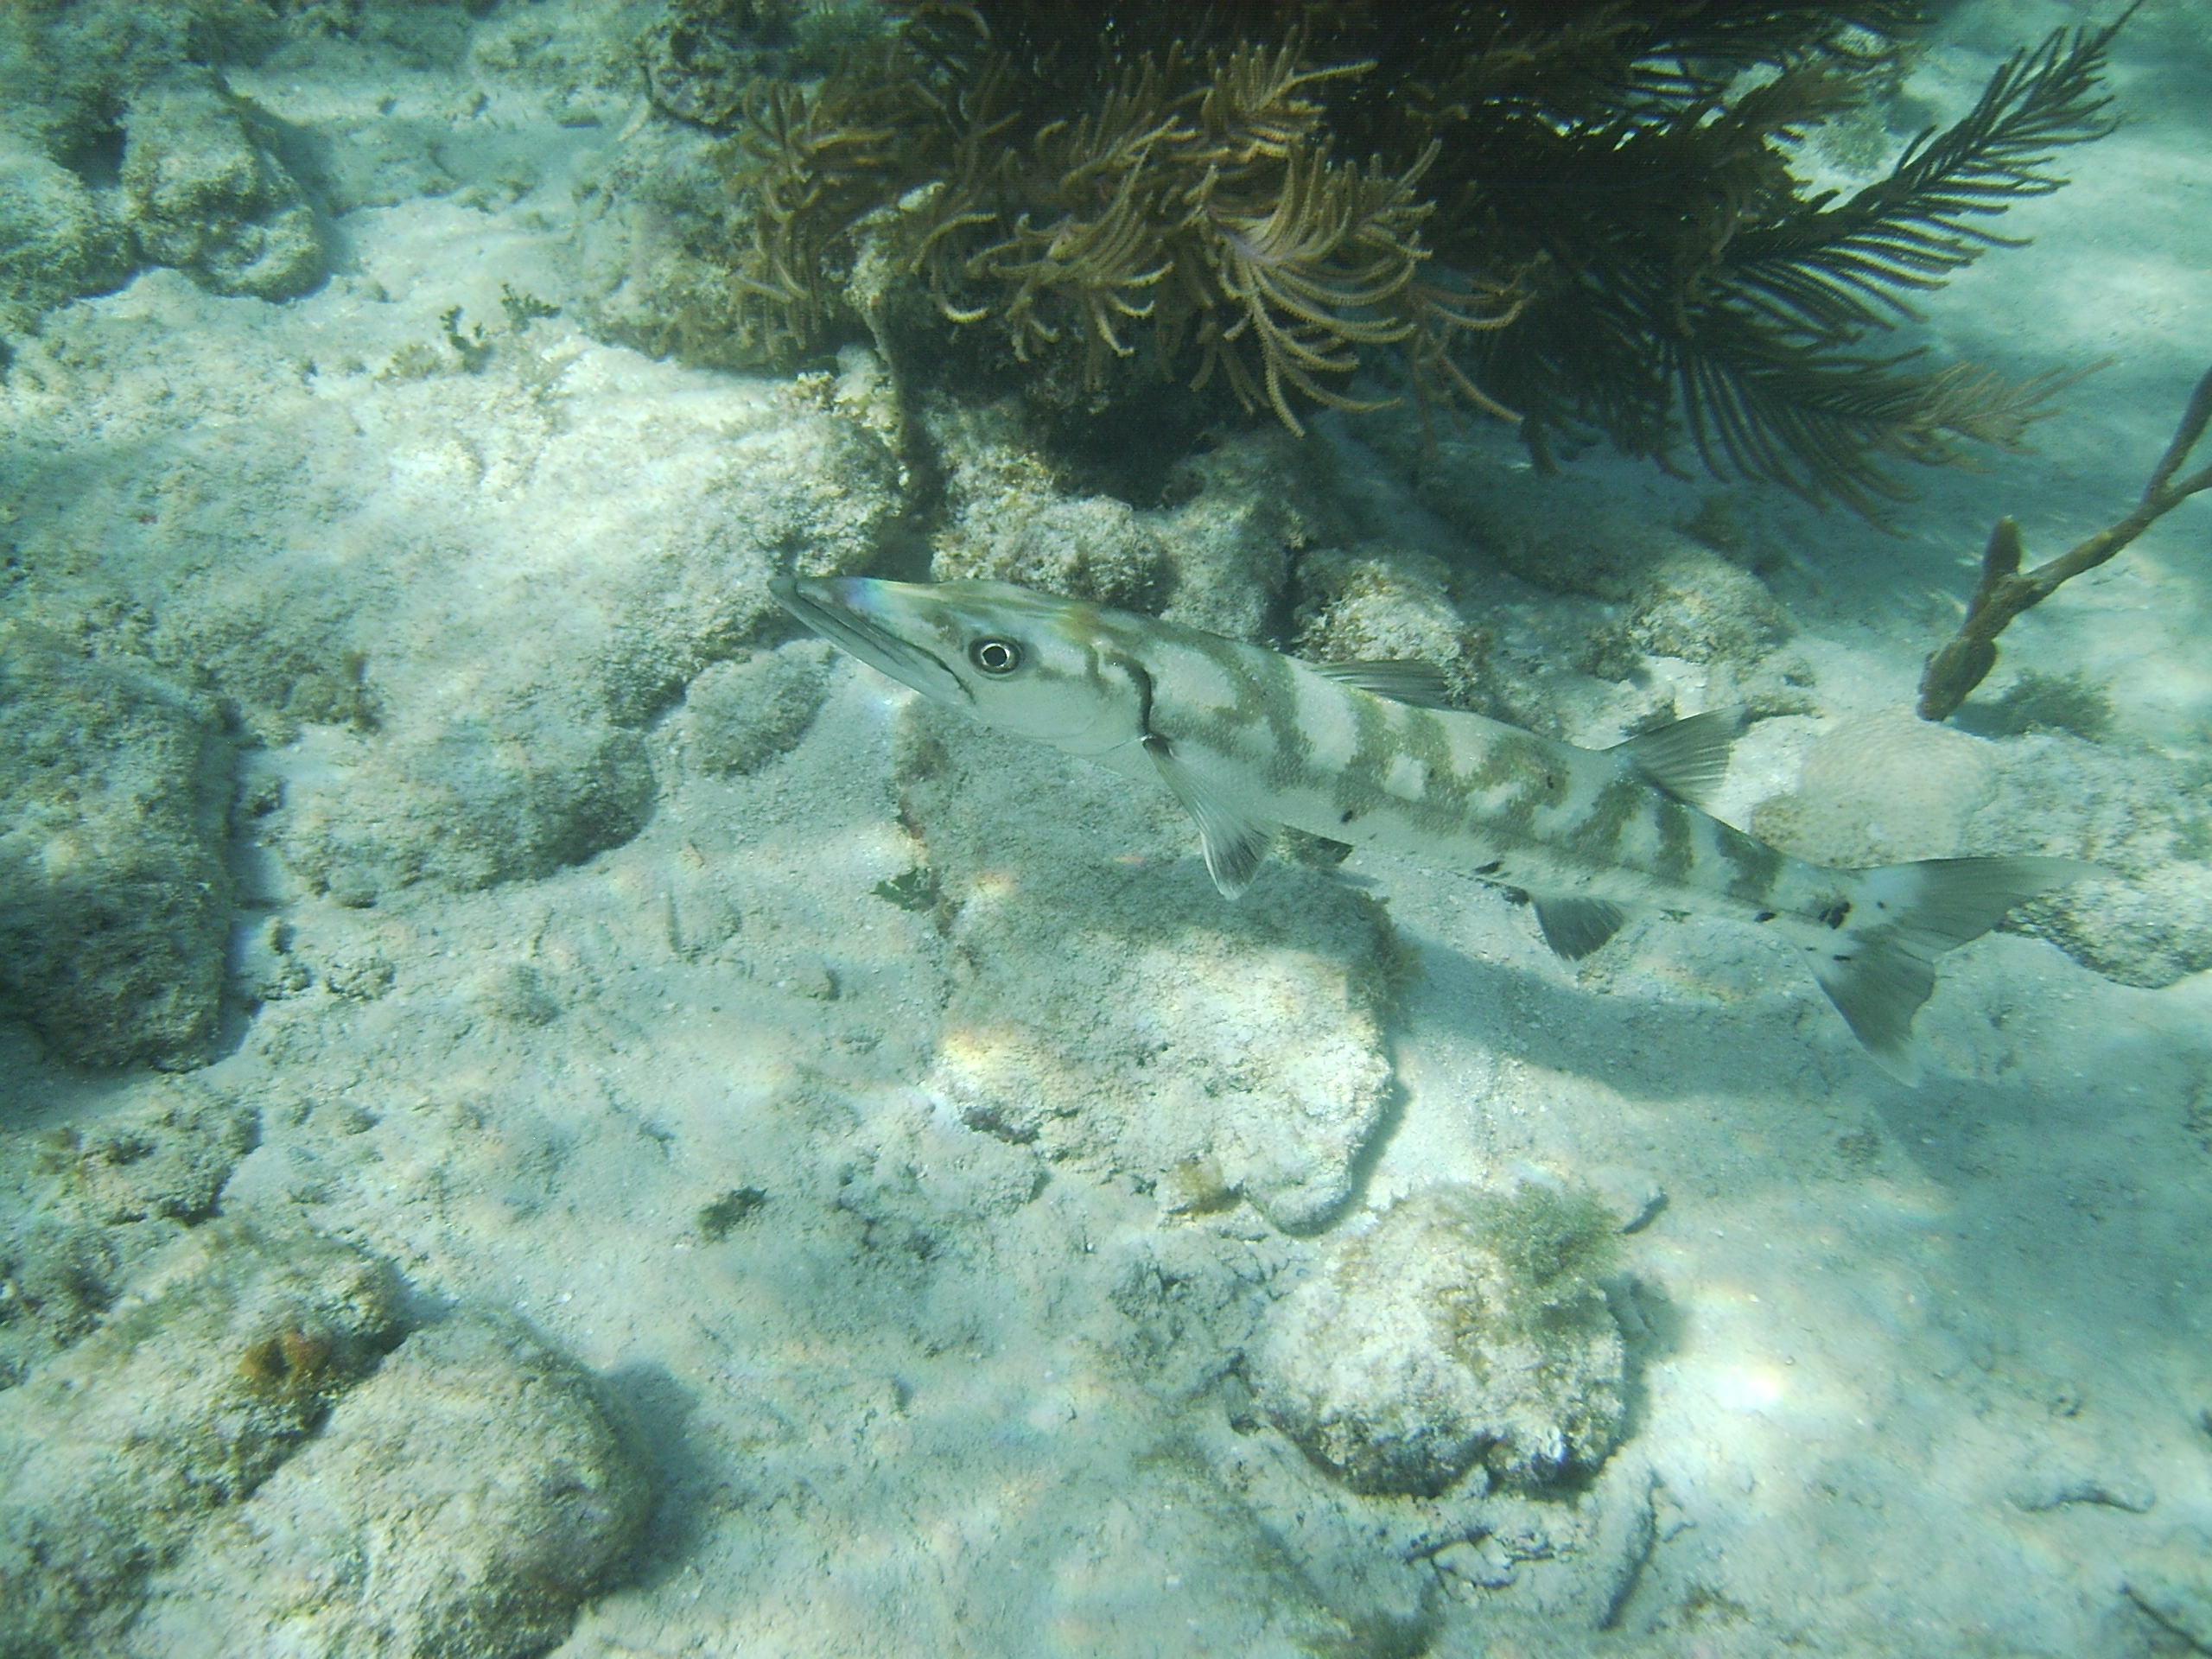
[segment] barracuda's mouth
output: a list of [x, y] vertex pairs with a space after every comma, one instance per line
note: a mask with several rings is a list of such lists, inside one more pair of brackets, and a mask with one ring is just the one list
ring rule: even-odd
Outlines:
[[767, 583], [772, 597], [805, 626], [886, 675], [935, 700], [966, 702], [970, 696], [960, 680], [935, 653], [899, 636], [858, 607], [875, 585], [863, 578], [776, 578]]

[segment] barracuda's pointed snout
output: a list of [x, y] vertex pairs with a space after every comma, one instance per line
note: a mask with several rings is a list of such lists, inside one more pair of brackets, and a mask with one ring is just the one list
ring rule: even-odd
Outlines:
[[899, 603], [900, 592], [915, 585], [854, 577], [779, 577], [768, 582], [771, 596], [809, 628], [891, 677], [935, 700], [963, 702], [967, 696], [959, 677], [944, 660], [937, 630], [912, 613], [915, 607]]
[[807, 626], [893, 678], [1001, 730], [1054, 744], [1071, 753], [1096, 755], [1135, 743], [1143, 737], [1141, 673], [1128, 658], [1128, 638], [1160, 624], [996, 582], [971, 580], [918, 583], [859, 577], [782, 577], [769, 583], [773, 597]]
[[824, 620], [840, 616], [867, 617], [871, 611], [868, 589], [881, 585], [862, 578], [833, 577], [798, 577], [787, 575], [772, 578], [767, 586], [777, 603], [814, 628]]
[[772, 595], [781, 604], [795, 610], [802, 605], [839, 605], [848, 602], [842, 598], [842, 591], [867, 586], [864, 579], [811, 577], [805, 578], [785, 575], [772, 578], [768, 584]]

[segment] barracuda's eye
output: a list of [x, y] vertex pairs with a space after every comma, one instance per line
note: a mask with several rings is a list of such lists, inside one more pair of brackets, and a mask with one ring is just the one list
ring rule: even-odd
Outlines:
[[995, 677], [1002, 677], [1014, 671], [1021, 664], [1023, 652], [1019, 644], [1009, 639], [995, 637], [986, 637], [973, 641], [967, 649], [969, 660], [981, 672]]

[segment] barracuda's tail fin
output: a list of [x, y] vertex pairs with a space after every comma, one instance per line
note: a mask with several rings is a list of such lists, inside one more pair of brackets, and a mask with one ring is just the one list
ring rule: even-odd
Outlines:
[[2097, 866], [2069, 858], [2022, 856], [1929, 861], [1867, 869], [1854, 875], [1849, 899], [1827, 924], [1800, 920], [1789, 928], [1820, 983], [1878, 1065], [1905, 1082], [1917, 1082], [1918, 1070], [1910, 1039], [1913, 1017], [1932, 992], [1936, 957], [1989, 931], [2009, 910], [2032, 896], [2098, 873]]

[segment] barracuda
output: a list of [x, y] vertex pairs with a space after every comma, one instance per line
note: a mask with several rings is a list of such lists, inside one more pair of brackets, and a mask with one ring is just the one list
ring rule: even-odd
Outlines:
[[1215, 885], [1232, 900], [1252, 882], [1282, 826], [1456, 869], [1530, 894], [1543, 938], [1562, 957], [1579, 959], [1604, 945], [1636, 907], [1726, 913], [1777, 930], [1802, 951], [1815, 976], [1873, 1058], [1895, 1076], [1915, 1078], [1910, 1022], [1933, 989], [1936, 957], [1983, 934], [2023, 899], [2093, 873], [2095, 866], [2052, 856], [1939, 860], [1853, 871], [1796, 861], [1700, 809], [1723, 778], [1739, 720], [1721, 713], [1698, 715], [1603, 751], [1582, 749], [1440, 703], [1436, 671], [1409, 662], [1318, 664], [1167, 622], [995, 582], [903, 583], [862, 578], [781, 579], [771, 583], [775, 598], [808, 626], [895, 680], [985, 722], [1171, 790], [1192, 816]]

